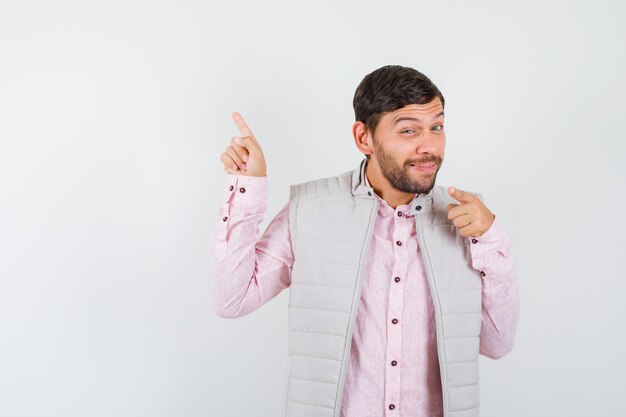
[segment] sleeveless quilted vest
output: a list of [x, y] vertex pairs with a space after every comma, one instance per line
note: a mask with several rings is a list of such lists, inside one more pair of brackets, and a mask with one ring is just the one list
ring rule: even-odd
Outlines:
[[[339, 417], [346, 371], [351, 351], [351, 340], [363, 284], [363, 272], [379, 204], [373, 189], [364, 182], [366, 161], [365, 157], [358, 168], [333, 177], [324, 178], [290, 186], [290, 224], [294, 261], [289, 292], [288, 335], [289, 368], [285, 391], [284, 417]], [[482, 283], [480, 275], [471, 266], [469, 239], [462, 237], [447, 216], [447, 204], [458, 202], [448, 195], [446, 187], [436, 186], [428, 193], [421, 194], [410, 204], [415, 217], [418, 243], [422, 253], [435, 312], [438, 356], [441, 376], [444, 417], [477, 417], [479, 413], [479, 336], [481, 327]]]

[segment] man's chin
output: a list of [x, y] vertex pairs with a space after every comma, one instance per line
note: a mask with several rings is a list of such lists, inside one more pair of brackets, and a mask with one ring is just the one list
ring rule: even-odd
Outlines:
[[421, 193], [428, 193], [434, 188], [436, 180], [436, 172], [431, 175], [429, 175], [429, 181], [423, 182], [425, 181], [417, 182], [415, 185], [414, 189], [417, 189], [422, 190], [417, 192]]
[[434, 178], [430, 183], [424, 184], [423, 182], [413, 183], [408, 188], [404, 187], [397, 187], [392, 184], [393, 188], [397, 190], [397, 191], [415, 194], [426, 194], [430, 192], [434, 188], [435, 184]]

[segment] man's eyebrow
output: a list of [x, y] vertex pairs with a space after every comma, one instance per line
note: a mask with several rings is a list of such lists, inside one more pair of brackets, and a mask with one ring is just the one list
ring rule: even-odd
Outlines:
[[[422, 120], [418, 118], [412, 117], [400, 117], [394, 120], [394, 125], [395, 125], [401, 121], [407, 120], [412, 121], [418, 122], [422, 122]], [[444, 111], [442, 111], [436, 115], [432, 118], [432, 122], [433, 121], [444, 115]]]

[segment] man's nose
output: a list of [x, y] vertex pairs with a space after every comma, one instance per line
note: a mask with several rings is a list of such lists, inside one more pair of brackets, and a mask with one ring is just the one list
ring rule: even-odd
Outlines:
[[437, 137], [433, 132], [428, 131], [423, 134], [418, 136], [418, 140], [416, 146], [416, 151], [418, 154], [425, 153], [435, 153], [437, 149], [437, 141], [442, 139]]

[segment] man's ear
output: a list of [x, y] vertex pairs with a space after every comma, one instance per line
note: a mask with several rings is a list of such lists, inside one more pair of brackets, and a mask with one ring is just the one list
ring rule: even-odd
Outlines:
[[369, 131], [365, 125], [362, 121], [356, 121], [352, 127], [352, 132], [356, 147], [362, 153], [366, 155], [371, 155], [373, 152], [373, 147], [372, 138]]

